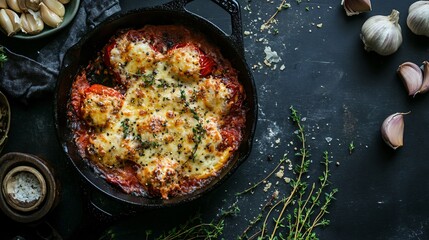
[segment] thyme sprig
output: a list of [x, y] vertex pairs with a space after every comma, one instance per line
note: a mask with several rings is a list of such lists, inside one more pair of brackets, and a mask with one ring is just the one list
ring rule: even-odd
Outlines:
[[284, 9], [290, 8], [290, 4], [285, 1], [287, 0], [282, 0], [281, 4], [276, 8], [276, 12], [263, 24], [262, 24], [261, 28], [262, 30], [268, 28], [270, 25], [274, 20], [277, 15], [280, 12]]
[[[319, 186], [316, 191], [316, 183], [312, 183], [312, 187], [304, 201], [303, 196], [306, 194], [300, 194], [297, 211], [294, 213], [295, 223], [289, 222], [288, 228], [294, 230], [290, 232], [288, 237], [292, 239], [314, 239], [313, 229], [319, 226], [326, 226], [329, 224], [329, 220], [323, 218], [327, 211], [328, 207], [334, 198], [335, 193], [339, 190], [335, 188], [331, 191], [325, 194], [325, 189], [330, 183], [328, 179], [330, 175], [329, 166], [330, 162], [329, 159], [329, 155], [326, 150], [323, 157], [324, 161], [322, 163], [324, 166], [324, 170], [322, 174], [319, 178]], [[311, 217], [316, 213], [318, 214], [315, 217]], [[323, 195], [325, 195], [324, 202], [323, 199]]]
[[[202, 223], [200, 217], [196, 217], [191, 219], [182, 225], [178, 228], [174, 228], [166, 233], [156, 238], [156, 240], [179, 240], [186, 239], [190, 240], [195, 239], [203, 239], [205, 240], [216, 239], [222, 234], [224, 227], [224, 219], [217, 222], [213, 221], [209, 223]], [[199, 222], [196, 224], [194, 223]]]
[[[190, 240], [197, 239], [208, 240], [215, 239], [219, 238], [222, 233], [224, 229], [224, 220], [222, 219], [216, 221], [214, 220], [208, 223], [203, 223], [200, 214], [196, 214], [196, 215], [188, 219], [185, 223], [173, 228], [170, 230], [161, 234], [156, 237], [153, 237], [154, 232], [149, 229], [145, 231], [145, 239], [166, 240], [180, 240], [185, 239]], [[111, 239], [120, 236], [110, 231], [103, 236], [99, 239]]]
[[278, 164], [265, 178], [254, 184], [250, 187], [241, 192], [237, 193], [236, 192], [236, 196], [238, 196], [244, 194], [253, 190], [261, 184], [263, 183], [274, 174], [283, 163], [284, 162], [285, 162], [287, 158], [285, 157], [288, 155], [284, 155], [284, 157], [280, 160]]
[[192, 116], [196, 121], [198, 123], [192, 128], [193, 136], [193, 140], [195, 144], [192, 151], [190, 158], [193, 162], [197, 157], [197, 153], [199, 146], [202, 142], [202, 140], [204, 137], [206, 133], [206, 129], [204, 127], [201, 122], [201, 119], [196, 110], [196, 106], [194, 110], [190, 105], [190, 103], [187, 99], [186, 95], [185, 90], [181, 89], [180, 92], [180, 98], [184, 105], [183, 113], [184, 111], [185, 113], [187, 109], [191, 112]]
[[[328, 208], [334, 199], [334, 195], [339, 191], [335, 188], [329, 191], [327, 189], [330, 184], [329, 178], [330, 174], [329, 166], [331, 162], [330, 157], [326, 150], [323, 154], [322, 159], [323, 170], [316, 183], [309, 184], [304, 176], [308, 173], [311, 161], [311, 156], [306, 137], [305, 129], [301, 122], [301, 115], [292, 107], [290, 107], [291, 114], [290, 118], [297, 128], [295, 132], [297, 139], [299, 140], [300, 146], [295, 155], [298, 159], [298, 163], [293, 168], [294, 179], [290, 180], [289, 184], [291, 188], [289, 193], [285, 197], [278, 198], [276, 192], [262, 209], [260, 213], [251, 221], [247, 227], [237, 239], [267, 239], [271, 240], [278, 239], [311, 240], [319, 239], [314, 231], [317, 227], [324, 227], [329, 225], [330, 221], [324, 217], [329, 213]], [[285, 158], [282, 158], [279, 165], [265, 178], [250, 188], [252, 190], [245, 191], [239, 194], [251, 191], [261, 183], [267, 181], [270, 176], [285, 162]], [[260, 224], [262, 225], [259, 231], [248, 237], [250, 230]]]
[[[287, 208], [292, 202], [296, 194], [300, 191], [305, 191], [306, 187], [306, 183], [301, 181], [303, 175], [308, 171], [308, 167], [310, 163], [309, 159], [310, 155], [307, 144], [304, 127], [301, 123], [301, 118], [298, 112], [292, 106], [290, 107], [291, 113], [291, 118], [293, 122], [294, 122], [298, 129], [297, 136], [301, 144], [299, 151], [296, 155], [300, 157], [300, 163], [296, 166], [294, 171], [296, 175], [296, 179], [291, 181], [292, 190], [288, 197], [283, 200], [284, 204], [276, 220], [275, 221], [275, 225], [269, 239], [273, 239], [276, 233], [280, 226], [279, 224], [283, 218], [284, 215]], [[263, 238], [266, 228], [269, 215], [267, 215], [264, 222], [261, 235], [261, 238]]]

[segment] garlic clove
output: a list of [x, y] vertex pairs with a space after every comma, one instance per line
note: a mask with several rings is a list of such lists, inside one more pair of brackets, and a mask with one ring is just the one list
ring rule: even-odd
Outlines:
[[66, 4], [70, 2], [70, 0], [59, 0], [59, 2], [63, 3], [61, 4]]
[[407, 25], [412, 32], [417, 35], [421, 35], [429, 37], [429, 1], [417, 1], [410, 5], [408, 12], [407, 23]]
[[13, 25], [13, 29], [14, 33], [18, 32], [20, 29], [20, 19], [18, 15], [18, 14], [13, 11], [9, 9], [5, 9], [7, 14], [9, 17]]
[[18, 15], [13, 11], [9, 9], [1, 9], [0, 12], [0, 25], [4, 31], [5, 31], [8, 36], [12, 36], [13, 35], [20, 30], [20, 20]]
[[57, 0], [43, 0], [43, 3], [53, 12], [60, 17], [63, 17], [65, 13], [65, 9], [64, 5]]
[[360, 36], [364, 44], [366, 51], [374, 51], [380, 55], [385, 56], [390, 55], [396, 52], [402, 43], [402, 37], [401, 28], [398, 22], [399, 20], [399, 13], [397, 10], [393, 9], [390, 15], [386, 16], [381, 15], [377, 15], [373, 16], [366, 20], [362, 27]]
[[343, 6], [347, 16], [350, 16], [359, 14], [363, 12], [367, 12], [372, 10], [371, 3], [371, 1], [369, 0], [343, 0], [342, 3]]
[[49, 26], [54, 28], [58, 27], [61, 23], [63, 19], [56, 14], [52, 11], [42, 2], [40, 5], [40, 11], [41, 17], [44, 23]]
[[425, 93], [429, 91], [429, 63], [428, 61], [424, 61], [423, 64], [423, 69], [424, 73], [423, 82], [418, 92], [419, 93]]
[[0, 0], [0, 8], [8, 8], [6, 1], [7, 0]]
[[13, 32], [13, 27], [12, 23], [9, 18], [9, 17], [6, 12], [5, 9], [1, 9], [0, 12], [0, 25], [2, 28], [6, 33], [9, 37]]
[[22, 12], [21, 9], [18, 4], [18, 0], [6, 0], [8, 7], [17, 13], [21, 13]]
[[27, 8], [32, 10], [34, 11], [38, 11], [40, 7], [41, 6], [39, 6], [42, 0], [25, 0], [26, 2], [26, 6]]
[[21, 30], [26, 33], [29, 34], [36, 34], [42, 31], [44, 27], [44, 24], [40, 16], [40, 14], [41, 13], [30, 10], [29, 9], [30, 13], [23, 13], [21, 16]]
[[396, 113], [392, 114], [385, 119], [382, 124], [381, 129], [382, 138], [387, 145], [394, 149], [396, 149], [402, 146], [403, 146], [404, 121], [404, 120], [403, 116], [410, 113], [411, 112], [406, 112], [408, 113]]
[[32, 31], [32, 29], [30, 25], [29, 20], [27, 20], [27, 15], [31, 15], [30, 14], [22, 13], [20, 18], [21, 22], [21, 31], [24, 33], [28, 33]]
[[17, 0], [18, 7], [20, 8], [21, 12], [27, 12], [27, 8], [28, 9], [26, 5], [26, 0]]
[[418, 93], [422, 85], [423, 79], [423, 75], [421, 69], [415, 63], [409, 62], [405, 62], [402, 64], [398, 66], [397, 72], [405, 86], [407, 90], [409, 96], [413, 96]]

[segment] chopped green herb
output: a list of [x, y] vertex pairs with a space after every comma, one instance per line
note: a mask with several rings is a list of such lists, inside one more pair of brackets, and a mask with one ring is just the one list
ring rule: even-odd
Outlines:
[[3, 63], [7, 61], [8, 60], [7, 56], [4, 52], [4, 51], [3, 47], [0, 47], [0, 67], [3, 67]]
[[135, 138], [140, 144], [141, 149], [145, 149], [156, 148], [160, 146], [160, 144], [159, 143], [155, 141], [143, 140], [140, 135], [137, 135]]
[[145, 88], [151, 86], [155, 84], [155, 74], [150, 73], [146, 74], [139, 69], [135, 74], [131, 74], [134, 76], [143, 80]]
[[186, 97], [185, 92], [182, 88], [180, 91], [180, 97], [182, 100], [186, 100]]
[[144, 83], [146, 87], [151, 86], [155, 83], [155, 78], [153, 74], [146, 74], [148, 75], [144, 75], [143, 78]]
[[131, 121], [127, 118], [125, 119], [122, 121], [121, 120], [121, 125], [123, 129], [123, 134], [124, 132], [123, 138], [126, 138], [130, 133], [130, 127], [129, 122]]
[[355, 148], [353, 140], [349, 145], [348, 150], [349, 148], [349, 154], [351, 155], [353, 152]]
[[193, 149], [191, 159], [194, 161], [196, 157], [196, 153], [204, 135], [206, 132], [206, 131], [201, 124], [202, 123], [199, 123], [192, 129], [193, 133], [193, 140], [195, 144]]

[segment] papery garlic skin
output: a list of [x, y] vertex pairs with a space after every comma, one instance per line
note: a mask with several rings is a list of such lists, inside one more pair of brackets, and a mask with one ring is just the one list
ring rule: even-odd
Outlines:
[[398, 22], [399, 18], [399, 12], [394, 9], [389, 16], [377, 15], [373, 16], [366, 20], [362, 27], [361, 32], [361, 38], [365, 46], [365, 51], [373, 51], [383, 56], [391, 55], [396, 52], [402, 43], [402, 37], [401, 28]]
[[402, 64], [398, 66], [397, 72], [405, 86], [407, 90], [409, 96], [413, 96], [418, 93], [421, 88], [423, 81], [423, 75], [422, 71], [419, 66], [418, 67], [415, 63], [409, 62], [405, 62]]
[[417, 35], [421, 35], [429, 37], [429, 1], [418, 1], [410, 5], [408, 13], [407, 21], [407, 25], [412, 32]]
[[423, 69], [424, 73], [423, 82], [420, 89], [419, 89], [418, 93], [425, 93], [429, 91], [429, 63], [428, 61], [424, 61], [423, 64]]
[[389, 146], [394, 149], [396, 149], [403, 146], [404, 120], [403, 115], [409, 114], [410, 112], [406, 113], [395, 113], [388, 116], [383, 122], [381, 127], [381, 131], [382, 137], [385, 143]]
[[347, 16], [351, 16], [360, 14], [361, 13], [371, 11], [372, 9], [370, 0], [343, 0], [341, 4], [343, 5], [345, 11]]

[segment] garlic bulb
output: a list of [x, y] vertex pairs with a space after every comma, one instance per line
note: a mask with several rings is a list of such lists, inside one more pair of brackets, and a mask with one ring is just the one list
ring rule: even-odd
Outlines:
[[423, 79], [423, 74], [420, 68], [415, 63], [409, 62], [405, 62], [398, 67], [397, 72], [400, 77], [402, 80], [407, 90], [409, 96], [413, 96], [418, 93], [422, 85]]
[[429, 37], [429, 1], [417, 1], [412, 4], [409, 8], [407, 20], [407, 25], [412, 32], [417, 35], [423, 35]]
[[399, 48], [402, 43], [402, 37], [401, 28], [398, 23], [399, 17], [399, 12], [394, 9], [389, 16], [385, 16], [379, 15], [373, 16], [366, 20], [362, 27], [361, 32], [361, 38], [365, 46], [365, 50], [370, 51], [374, 51], [379, 54], [385, 56], [393, 54]]
[[6, 32], [7, 36], [11, 36], [13, 35], [20, 30], [20, 19], [18, 15], [13, 11], [9, 9], [1, 9], [0, 12], [0, 25], [5, 32]]
[[383, 122], [381, 127], [381, 131], [382, 137], [385, 143], [391, 147], [391, 148], [396, 149], [402, 146], [403, 146], [404, 121], [403, 116], [404, 115], [411, 113], [409, 112], [407, 113], [398, 113], [392, 114], [386, 118]]
[[345, 11], [347, 16], [350, 16], [359, 14], [363, 12], [367, 12], [372, 10], [371, 3], [371, 1], [369, 0], [343, 0], [341, 4], [343, 5]]

